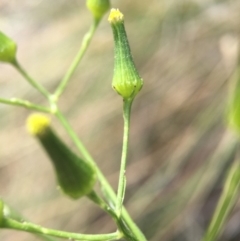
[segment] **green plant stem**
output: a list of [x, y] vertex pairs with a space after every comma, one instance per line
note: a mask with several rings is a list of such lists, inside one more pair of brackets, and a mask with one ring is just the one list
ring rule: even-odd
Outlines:
[[121, 238], [121, 237], [118, 232], [111, 233], [107, 234], [92, 235], [88, 234], [81, 234], [68, 232], [57, 230], [45, 228], [35, 224], [27, 222], [22, 222], [22, 223], [9, 218], [4, 218], [2, 223], [2, 227], [5, 228], [17, 230], [30, 232], [33, 233], [38, 233], [52, 236], [62, 238], [74, 239], [79, 240], [100, 241], [106, 241], [117, 240]]
[[19, 63], [17, 60], [12, 63], [13, 65], [22, 75], [29, 83], [30, 84], [36, 89], [44, 96], [48, 99], [49, 99], [50, 95], [50, 94], [42, 85], [37, 82], [31, 77], [30, 76], [23, 68]]
[[85, 35], [82, 41], [81, 47], [80, 48], [75, 58], [64, 76], [56, 90], [54, 94], [56, 101], [65, 89], [70, 79], [73, 75], [77, 68], [89, 45], [96, 30], [100, 20], [94, 20], [89, 30]]
[[125, 191], [126, 183], [126, 174], [125, 176], [126, 170], [127, 154], [128, 150], [129, 136], [130, 118], [132, 101], [134, 101], [131, 99], [129, 100], [125, 99], [123, 103], [123, 115], [124, 123], [123, 142], [122, 151], [121, 162], [118, 187], [117, 197], [116, 208], [116, 212], [119, 218], [121, 216], [123, 200], [124, 200]]
[[43, 106], [37, 105], [26, 100], [18, 99], [17, 98], [7, 99], [0, 98], [0, 103], [2, 103], [10, 105], [19, 106], [29, 109], [43, 112], [49, 113], [52, 111], [48, 108]]
[[[15, 210], [10, 207], [5, 203], [4, 204], [4, 215], [6, 218], [10, 218], [16, 221], [21, 222], [22, 220], [26, 220], [25, 217], [24, 217], [19, 213]], [[46, 234], [35, 233], [34, 235], [45, 241], [56, 241], [56, 239], [52, 237], [45, 235]]]
[[[90, 154], [87, 150], [74, 131], [71, 126], [66, 119], [59, 109], [56, 109], [55, 114], [54, 112], [55, 115], [63, 126], [78, 149], [86, 160], [87, 161], [91, 163], [95, 166], [99, 181], [100, 181], [101, 185], [102, 188], [107, 199], [110, 199], [113, 204], [115, 204], [117, 199], [117, 197], [114, 191], [109, 183], [99, 168], [98, 168]], [[143, 234], [137, 226], [132, 220], [126, 209], [123, 206], [122, 213], [122, 217], [125, 222], [133, 234], [137, 241], [146, 241], [146, 239]]]
[[[102, 189], [105, 195], [109, 199], [108, 201], [115, 205], [117, 202], [120, 209], [118, 210], [122, 210], [122, 218], [117, 219], [125, 229], [132, 233], [130, 234], [125, 234], [127, 239], [127, 240], [146, 241], [146, 239], [135, 223], [133, 221], [127, 211], [122, 205], [124, 195], [125, 183], [125, 174], [122, 170], [120, 176], [121, 187], [119, 187], [119, 192], [118, 199], [114, 191], [99, 168], [96, 166], [95, 162], [83, 144], [79, 139], [66, 119], [59, 110], [56, 104], [59, 97], [65, 89], [70, 79], [74, 73], [86, 50], [89, 45], [95, 31], [100, 21], [95, 19], [88, 32], [84, 37], [79, 51], [73, 62], [57, 88], [54, 94], [52, 95], [41, 85], [28, 75], [28, 74], [21, 66], [17, 61], [13, 62], [13, 66], [17, 69], [30, 84], [49, 100], [51, 106], [51, 110], [42, 106], [39, 106], [24, 100], [20, 100], [16, 99], [8, 100], [1, 99], [0, 102], [7, 104], [14, 105], [22, 106], [26, 108], [54, 114], [59, 120], [75, 144], [86, 160], [93, 164], [96, 168], [97, 174], [102, 187]], [[40, 233], [48, 232], [49, 235], [53, 232], [51, 235], [61, 237], [57, 235], [61, 234], [65, 237], [72, 237], [68, 236], [64, 236], [65, 234], [68, 235], [70, 233], [47, 229], [30, 223], [20, 223], [10, 219], [6, 219], [5, 222], [12, 225], [11, 228], [16, 229], [23, 230], [31, 232]], [[112, 218], [115, 214], [113, 210], [106, 210], [110, 207], [106, 206], [104, 210], [112, 214]], [[126, 157], [124, 158], [124, 152], [123, 154], [122, 159], [125, 159], [120, 166], [124, 167], [126, 161]], [[89, 239], [90, 236], [87, 236], [89, 240], [113, 240], [111, 239]], [[118, 233], [110, 234], [116, 238], [116, 234], [120, 237]], [[127, 155], [127, 149], [124, 151]], [[127, 148], [127, 144], [124, 144], [125, 146]], [[76, 236], [75, 239], [79, 239]]]
[[88, 151], [86, 149], [83, 144], [79, 139], [75, 132], [74, 132], [72, 128], [64, 116], [56, 106], [55, 109], [56, 107], [55, 115], [61, 123], [71, 138], [75, 144], [86, 160], [95, 166], [96, 166], [95, 162]]

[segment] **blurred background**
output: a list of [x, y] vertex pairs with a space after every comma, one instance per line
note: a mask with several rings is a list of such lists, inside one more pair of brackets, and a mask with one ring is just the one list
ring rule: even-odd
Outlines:
[[[150, 241], [199, 241], [205, 232], [220, 194], [226, 173], [234, 158], [236, 138], [226, 127], [225, 118], [229, 80], [236, 66], [236, 60], [240, 30], [240, 0], [167, 0], [129, 1], [111, 0], [112, 7], [118, 8], [125, 14], [125, 24], [135, 62], [144, 81], [144, 87], [134, 102], [131, 123], [130, 148], [127, 171], [127, 187], [125, 204], [131, 215]], [[85, 198], [78, 201], [72, 201], [58, 192], [52, 167], [46, 155], [35, 139], [28, 135], [25, 128], [25, 121], [30, 112], [24, 109], [0, 104], [0, 195], [7, 204], [35, 223], [51, 228], [84, 233], [102, 233], [114, 231], [115, 226], [108, 216]], [[122, 140], [122, 99], [110, 88], [113, 72], [113, 39], [111, 29], [105, 15], [77, 71], [60, 100], [60, 107], [116, 191], [117, 186]], [[41, 0], [30, 1], [0, 0], [0, 29], [18, 43], [18, 60], [31, 75], [50, 91], [54, 90], [77, 52], [83, 36], [91, 25], [92, 18], [85, 6], [85, 1], [77, 0], [59, 0], [55, 1]], [[6, 98], [16, 97], [29, 100], [39, 104], [48, 104], [11, 66], [0, 64], [0, 96]], [[240, 241], [240, 202], [237, 203], [219, 241]], [[0, 241], [36, 241], [41, 239], [30, 234], [8, 230], [0, 230]], [[76, 149], [61, 126], [53, 119], [55, 129], [74, 150]]]

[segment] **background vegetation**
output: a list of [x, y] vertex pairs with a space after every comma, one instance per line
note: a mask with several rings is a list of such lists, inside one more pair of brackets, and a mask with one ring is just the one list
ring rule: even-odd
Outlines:
[[[237, 47], [239, 36], [240, 2], [235, 0], [170, 0], [128, 1], [112, 0], [112, 6], [120, 8], [125, 15], [125, 25], [136, 64], [145, 82], [144, 87], [134, 102], [131, 126], [130, 151], [127, 171], [128, 183], [126, 197], [126, 206], [142, 230], [151, 241], [168, 240], [200, 241], [208, 224], [222, 188], [226, 171], [233, 160], [236, 139], [227, 129], [224, 123], [229, 79], [236, 66]], [[115, 226], [107, 216], [85, 198], [75, 202], [61, 195], [57, 190], [52, 168], [48, 158], [34, 139], [28, 135], [25, 129], [25, 120], [30, 111], [0, 104], [0, 195], [9, 204], [34, 222], [52, 228], [85, 233], [93, 232], [98, 233], [112, 231]], [[77, 72], [60, 101], [60, 106], [112, 184], [117, 188], [122, 136], [121, 98], [117, 98], [111, 87], [113, 67], [113, 42], [111, 29], [105, 17], [101, 23], [87, 52]], [[18, 43], [18, 59], [28, 71], [48, 89], [53, 90], [65, 72], [80, 45], [83, 36], [92, 22], [91, 16], [85, 7], [85, 1], [74, 0], [70, 1], [57, 0], [53, 2], [45, 0], [33, 1], [13, 1], [1, 0], [0, 5], [0, 29]], [[0, 64], [0, 96], [5, 98], [16, 97], [27, 99], [40, 103], [44, 101], [11, 66]], [[219, 240], [229, 241], [240, 240], [240, 204], [239, 201]], [[39, 240], [30, 234], [13, 231], [1, 230], [0, 239], [6, 241], [32, 241]], [[62, 136], [66, 136], [62, 128], [57, 128]]]

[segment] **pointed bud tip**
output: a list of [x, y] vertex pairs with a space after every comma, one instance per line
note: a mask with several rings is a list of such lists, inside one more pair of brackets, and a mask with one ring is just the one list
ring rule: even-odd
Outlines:
[[30, 133], [35, 136], [39, 136], [39, 137], [44, 135], [49, 128], [50, 126], [50, 120], [47, 116], [40, 114], [36, 113], [29, 116], [27, 120], [27, 128], [29, 132]]
[[116, 9], [112, 8], [110, 13], [108, 19], [109, 22], [114, 24], [115, 23], [119, 22], [123, 22], [124, 18], [124, 15], [118, 10], [120, 9]]

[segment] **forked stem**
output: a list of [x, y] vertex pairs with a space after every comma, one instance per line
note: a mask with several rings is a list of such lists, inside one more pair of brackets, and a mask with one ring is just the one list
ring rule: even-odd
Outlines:
[[[95, 167], [98, 177], [100, 183], [103, 191], [108, 201], [114, 204], [117, 203], [117, 197], [112, 187], [109, 183], [106, 178], [96, 164], [94, 160], [83, 144], [79, 139], [69, 123], [59, 109], [57, 109], [55, 113], [55, 115], [63, 126], [78, 149], [82, 154], [86, 161], [92, 163]], [[146, 241], [145, 237], [141, 231], [133, 221], [127, 211], [123, 206], [122, 209], [122, 218], [128, 227], [135, 239], [132, 240], [142, 241]]]
[[53, 95], [50, 94], [44, 87], [29, 76], [25, 70], [21, 67], [17, 61], [13, 63], [16, 68], [31, 85], [47, 98], [50, 104], [51, 109], [36, 105], [25, 100], [13, 99], [10, 100], [0, 99], [0, 102], [13, 105], [17, 105], [25, 107], [29, 109], [38, 110], [43, 112], [52, 113], [56, 116], [71, 138], [87, 162], [88, 161], [94, 165], [106, 199], [109, 203], [116, 204], [115, 209], [108, 209], [108, 206], [101, 204], [103, 209], [111, 215], [117, 222], [119, 228], [120, 226], [120, 232], [110, 233], [112, 234], [93, 235], [75, 234], [46, 228], [27, 222], [19, 222], [12, 219], [5, 218], [3, 223], [5, 227], [13, 229], [49, 235], [62, 238], [67, 238], [79, 240], [92, 240], [105, 241], [116, 240], [122, 238], [122, 233], [124, 233], [125, 239], [131, 241], [146, 241], [146, 239], [123, 206], [123, 201], [125, 192], [126, 180], [125, 174], [127, 155], [129, 135], [130, 112], [131, 108], [132, 100], [125, 100], [123, 108], [124, 126], [123, 144], [119, 182], [118, 190], [118, 194], [116, 195], [112, 187], [96, 164], [94, 160], [76, 134], [67, 120], [57, 107], [57, 101], [59, 97], [64, 91], [70, 79], [76, 70], [77, 67], [87, 49], [95, 31], [100, 21], [95, 20], [92, 25], [88, 33], [84, 37], [82, 44], [78, 53]]

